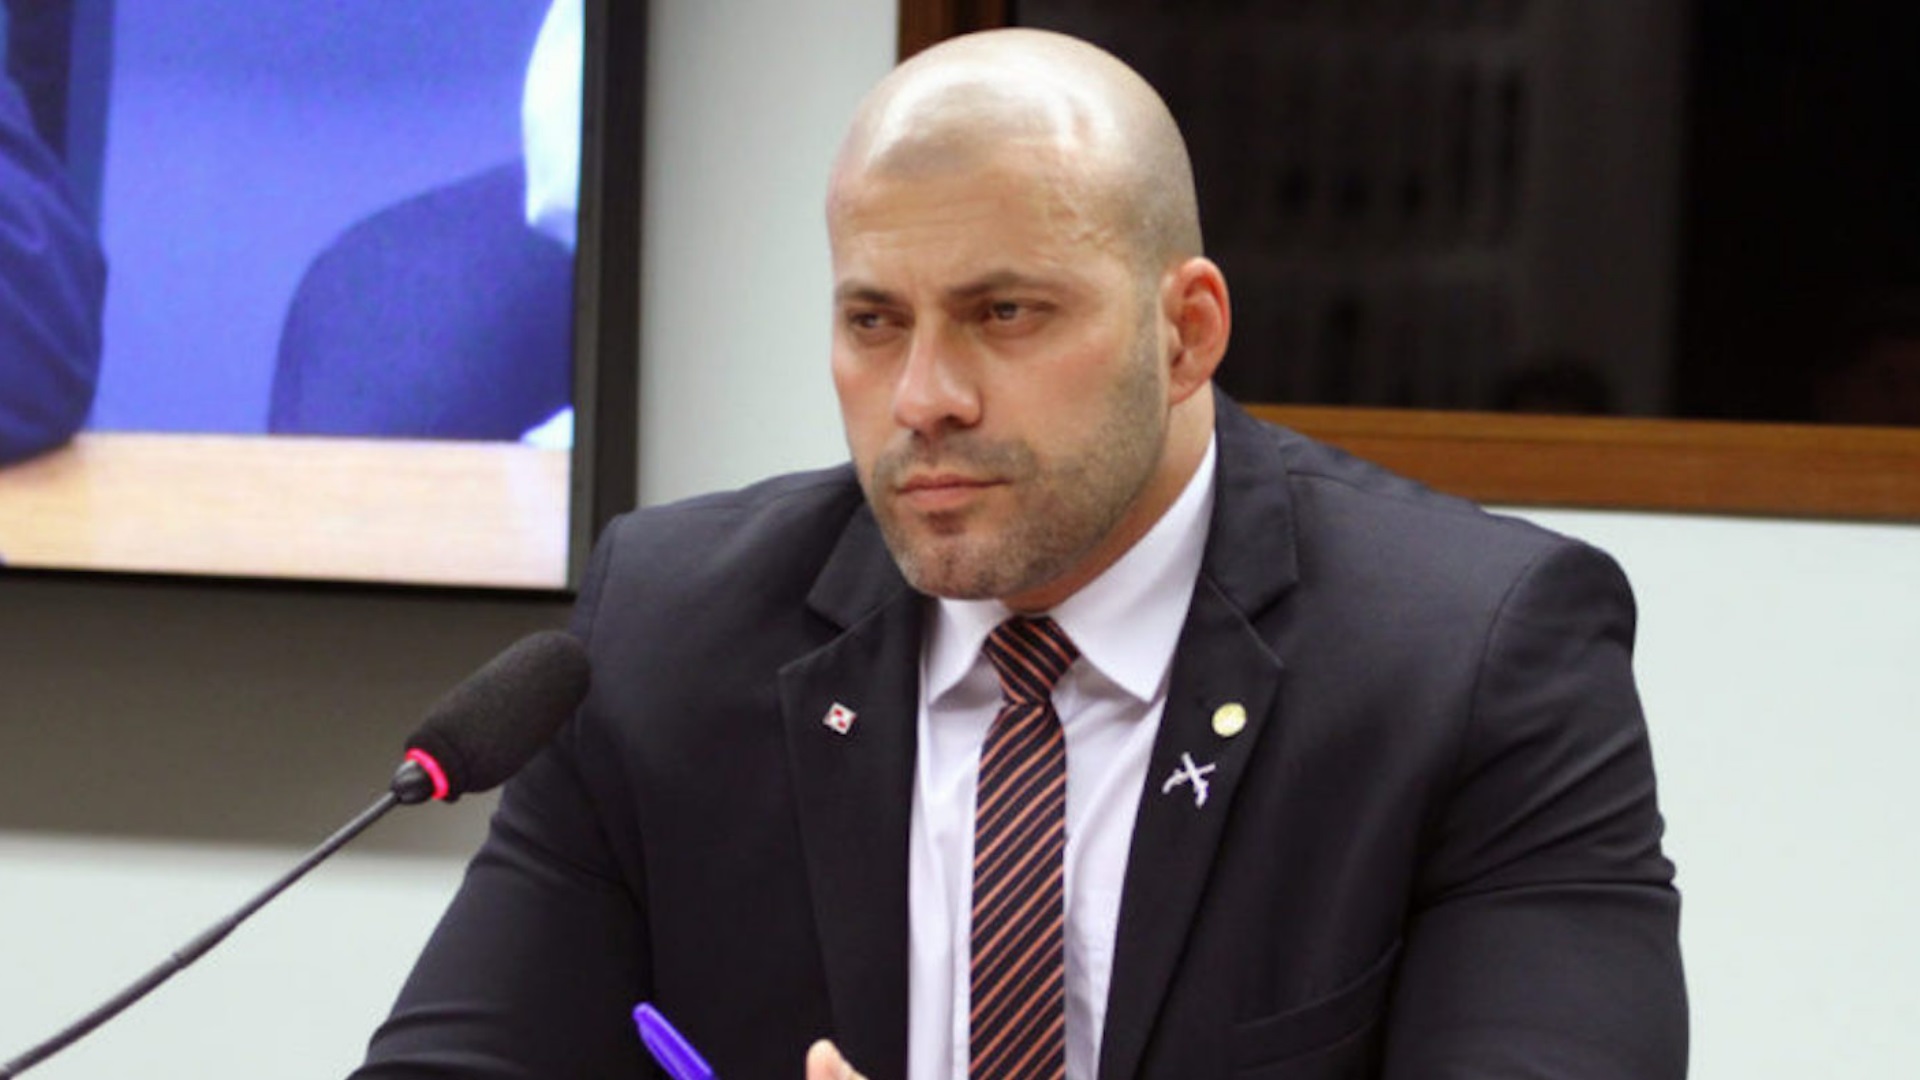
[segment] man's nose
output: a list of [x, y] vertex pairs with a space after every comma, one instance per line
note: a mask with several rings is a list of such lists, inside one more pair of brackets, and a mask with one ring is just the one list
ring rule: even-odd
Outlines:
[[916, 328], [898, 378], [894, 395], [894, 419], [900, 426], [929, 437], [948, 427], [969, 427], [979, 421], [980, 401], [972, 364], [959, 343], [953, 340], [950, 328], [924, 324]]

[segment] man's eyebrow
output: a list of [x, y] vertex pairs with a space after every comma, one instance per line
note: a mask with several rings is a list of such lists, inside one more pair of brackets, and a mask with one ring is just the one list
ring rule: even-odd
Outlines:
[[890, 305], [897, 302], [897, 295], [873, 285], [853, 280], [836, 286], [833, 294], [836, 305], [851, 303], [858, 303], [878, 305]]
[[[944, 297], [947, 303], [964, 303], [1008, 289], [1057, 287], [1060, 283], [1052, 279], [1008, 269], [992, 271], [946, 290]], [[901, 302], [897, 294], [870, 283], [855, 280], [842, 283], [836, 287], [833, 294], [836, 305], [855, 303], [883, 306], [895, 305]]]
[[1052, 286], [1058, 284], [1045, 278], [1009, 269], [993, 271], [947, 291], [948, 300], [962, 302], [979, 298], [992, 293], [1010, 289]]
[[[943, 299], [948, 304], [966, 304], [1011, 288], [1058, 288], [1060, 282], [1012, 269], [999, 269], [948, 289]], [[865, 281], [844, 281], [833, 288], [833, 306], [842, 307], [848, 304], [867, 304], [878, 307], [894, 307], [900, 304], [900, 295]]]

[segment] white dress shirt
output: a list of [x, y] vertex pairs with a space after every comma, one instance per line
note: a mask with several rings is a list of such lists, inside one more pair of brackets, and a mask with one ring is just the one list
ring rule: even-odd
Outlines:
[[[1120, 560], [1050, 613], [1081, 652], [1053, 692], [1067, 742], [1067, 835], [1065, 853], [1067, 1078], [1093, 1080], [1102, 1035], [1120, 899], [1135, 816], [1166, 697], [1170, 666], [1201, 564], [1213, 500], [1215, 451], [1211, 444], [1194, 476], [1169, 510]], [[1012, 613], [997, 601], [940, 601], [930, 605], [921, 659], [918, 743], [910, 841], [909, 1080], [967, 1080], [969, 1034], [971, 877], [975, 790], [980, 750], [1002, 700], [996, 676], [980, 651], [989, 632]]]

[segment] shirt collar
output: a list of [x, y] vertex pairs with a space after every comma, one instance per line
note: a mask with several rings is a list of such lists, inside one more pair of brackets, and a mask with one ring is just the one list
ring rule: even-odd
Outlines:
[[[1090, 665], [1131, 696], [1145, 703], [1156, 699], [1164, 686], [1202, 561], [1214, 497], [1216, 445], [1211, 439], [1204, 457], [1178, 498], [1140, 540], [1109, 568], [1050, 612]], [[997, 600], [955, 600], [938, 598], [929, 625], [923, 662], [926, 701], [934, 702], [955, 688], [979, 662], [986, 635], [1013, 613]]]

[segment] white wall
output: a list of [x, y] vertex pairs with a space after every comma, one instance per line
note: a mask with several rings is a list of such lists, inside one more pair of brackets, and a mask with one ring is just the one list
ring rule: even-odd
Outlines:
[[[267, 908], [198, 965], [185, 971], [143, 1003], [31, 1074], [49, 1080], [148, 1077], [342, 1077], [353, 1068], [457, 882], [458, 858], [354, 853], [332, 862]], [[4, 1057], [11, 1058], [128, 983], [288, 869], [296, 856], [290, 849], [176, 841], [161, 842], [0, 833], [0, 1023]]]
[[[1528, 515], [1613, 550], [1634, 578], [1643, 609], [1639, 665], [1686, 904], [1684, 933], [1694, 1004], [1697, 1079], [1907, 1076], [1920, 1046], [1910, 972], [1920, 969], [1920, 869], [1912, 853], [1920, 807], [1909, 773], [1920, 746], [1920, 528], [1554, 511]], [[559, 611], [499, 603], [0, 581], [0, 1058], [83, 1009], [243, 896], [377, 790], [397, 735], [432, 694], [523, 629], [557, 620]], [[654, 502], [842, 456], [826, 371], [828, 275], [819, 204], [826, 163], [850, 105], [889, 62], [893, 0], [655, 0], [650, 58], [642, 496]], [[113, 1080], [132, 1075], [334, 1077], [354, 1058], [483, 824], [484, 806], [464, 804], [381, 826], [368, 851], [329, 867], [112, 1031], [33, 1075], [51, 1080]]]
[[811, 0], [803, 5], [765, 0], [655, 0], [652, 8], [643, 235], [641, 493], [646, 502], [666, 501], [784, 471], [830, 464], [846, 457], [827, 373], [831, 282], [824, 219], [825, 177], [841, 131], [862, 94], [891, 67], [897, 25], [893, 0]]

